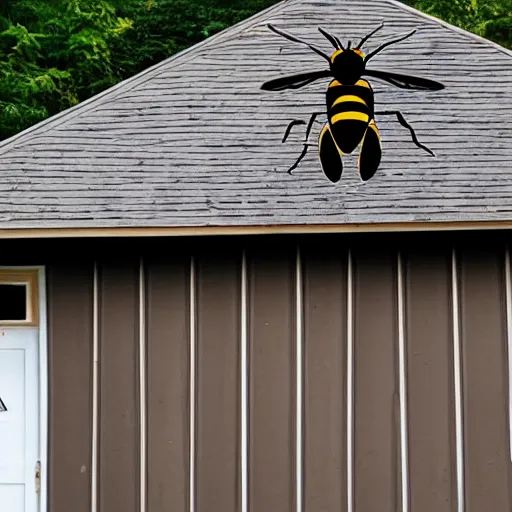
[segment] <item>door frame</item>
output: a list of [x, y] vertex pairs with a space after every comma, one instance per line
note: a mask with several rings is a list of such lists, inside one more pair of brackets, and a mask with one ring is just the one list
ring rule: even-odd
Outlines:
[[46, 284], [46, 269], [44, 265], [36, 266], [11, 266], [0, 266], [0, 271], [37, 271], [38, 283], [38, 358], [39, 412], [38, 410], [39, 424], [39, 455], [38, 459], [40, 462], [40, 493], [37, 501], [38, 505], [38, 512], [48, 512], [48, 424], [49, 412], [48, 405], [49, 401], [48, 392], [48, 344]]

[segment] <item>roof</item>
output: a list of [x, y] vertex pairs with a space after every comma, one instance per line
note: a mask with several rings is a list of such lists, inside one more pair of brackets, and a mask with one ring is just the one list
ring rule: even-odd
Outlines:
[[[52, 118], [22, 132], [0, 145], [0, 229], [196, 227], [402, 225], [421, 223], [512, 222], [512, 52], [391, 0], [286, 0], [245, 21]], [[435, 151], [435, 159], [411, 143], [407, 130], [390, 117], [376, 119], [382, 135], [383, 159], [374, 179], [362, 183], [357, 173], [357, 153], [346, 157], [344, 175], [336, 185], [323, 176], [315, 146], [291, 176], [285, 172], [302, 150], [304, 127], [297, 126], [286, 143], [280, 143], [286, 126], [292, 119], [308, 120], [311, 112], [324, 109], [326, 79], [295, 91], [269, 92], [259, 88], [269, 78], [324, 67], [325, 61], [309, 49], [278, 36], [267, 28], [268, 22], [328, 50], [328, 43], [317, 30], [318, 25], [347, 40], [357, 40], [384, 21], [385, 27], [371, 39], [370, 50], [391, 37], [417, 27], [416, 35], [384, 51], [372, 60], [373, 67], [422, 76], [443, 82], [445, 90], [430, 92], [403, 90], [375, 81], [376, 101], [387, 109], [400, 109], [415, 129], [419, 140]], [[315, 141], [323, 123], [316, 122], [311, 138]]]

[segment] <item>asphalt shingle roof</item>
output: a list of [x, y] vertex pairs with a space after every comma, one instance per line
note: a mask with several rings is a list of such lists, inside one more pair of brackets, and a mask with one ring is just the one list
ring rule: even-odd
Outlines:
[[[466, 33], [391, 0], [287, 0], [175, 56], [93, 98], [0, 144], [0, 228], [203, 226], [316, 225], [512, 220], [512, 53], [492, 43]], [[321, 172], [316, 145], [291, 176], [285, 172], [301, 151], [304, 127], [295, 127], [287, 143], [280, 143], [285, 129], [291, 119], [308, 120], [311, 112], [324, 109], [326, 79], [295, 91], [269, 92], [260, 90], [261, 83], [273, 77], [324, 68], [326, 61], [306, 48], [282, 38], [266, 28], [269, 22], [330, 51], [329, 44], [316, 29], [320, 25], [345, 40], [357, 40], [384, 21], [385, 27], [365, 45], [369, 51], [392, 36], [417, 28], [415, 36], [382, 52], [372, 60], [372, 67], [427, 77], [442, 82], [447, 88], [433, 92], [406, 91], [372, 80], [378, 108], [400, 109], [415, 129], [419, 139], [437, 153], [435, 159], [411, 143], [408, 132], [391, 117], [377, 118], [383, 142], [383, 159], [375, 177], [364, 184], [357, 175], [357, 151], [345, 159], [345, 171], [339, 183], [332, 185]], [[315, 143], [325, 117], [316, 122], [311, 138]]]

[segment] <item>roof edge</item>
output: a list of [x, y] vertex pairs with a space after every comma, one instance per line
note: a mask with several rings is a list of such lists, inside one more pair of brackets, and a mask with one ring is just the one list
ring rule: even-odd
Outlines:
[[456, 26], [434, 16], [423, 12], [415, 8], [405, 4], [397, 0], [387, 0], [388, 3], [408, 12], [437, 23], [455, 32], [493, 47], [510, 57], [512, 57], [512, 50], [506, 48], [495, 42]]
[[121, 88], [125, 91], [129, 90], [144, 81], [145, 76], [168, 64], [170, 61], [179, 60], [190, 53], [204, 47], [206, 47], [227, 35], [236, 35], [258, 22], [260, 18], [275, 10], [283, 8], [291, 0], [283, 0], [235, 24], [194, 45], [179, 52], [128, 78], [81, 102], [33, 125], [5, 140], [0, 142], [0, 155], [2, 155], [16, 140], [48, 125], [55, 126], [67, 121], [68, 116], [73, 114], [80, 115], [82, 109], [89, 107], [100, 100], [108, 96], [116, 97], [114, 93], [119, 93]]
[[23, 239], [74, 238], [105, 238], [174, 237], [179, 236], [184, 237], [234, 235], [304, 234], [355, 233], [398, 232], [426, 232], [484, 230], [512, 230], [512, 220], [504, 221], [432, 221], [373, 223], [325, 224], [244, 225], [236, 226], [143, 227], [99, 227], [69, 228], [22, 228], [0, 229], [0, 239]]

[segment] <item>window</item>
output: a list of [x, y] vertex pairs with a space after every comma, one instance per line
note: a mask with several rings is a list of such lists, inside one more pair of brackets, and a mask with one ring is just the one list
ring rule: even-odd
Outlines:
[[13, 325], [18, 325], [33, 326], [38, 324], [38, 300], [37, 271], [14, 271], [0, 270], [0, 325], [6, 326]]

